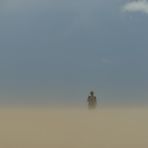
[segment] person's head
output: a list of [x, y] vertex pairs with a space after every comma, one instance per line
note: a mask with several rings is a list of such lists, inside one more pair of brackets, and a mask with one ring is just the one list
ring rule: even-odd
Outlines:
[[93, 90], [92, 92], [91, 90], [90, 95], [93, 96], [94, 94]]

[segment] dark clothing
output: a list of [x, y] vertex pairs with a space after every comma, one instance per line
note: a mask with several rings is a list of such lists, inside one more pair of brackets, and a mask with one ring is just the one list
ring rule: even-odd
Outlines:
[[88, 96], [88, 101], [87, 99], [88, 103], [88, 107], [91, 108], [95, 108], [97, 104], [96, 96]]

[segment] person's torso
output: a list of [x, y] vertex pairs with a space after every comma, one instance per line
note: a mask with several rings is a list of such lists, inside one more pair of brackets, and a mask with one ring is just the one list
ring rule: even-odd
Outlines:
[[88, 98], [88, 102], [92, 104], [92, 103], [96, 103], [96, 96], [89, 96]]

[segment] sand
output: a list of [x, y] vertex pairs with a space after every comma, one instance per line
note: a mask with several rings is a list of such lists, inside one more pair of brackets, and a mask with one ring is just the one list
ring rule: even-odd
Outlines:
[[120, 107], [116, 108], [112, 107], [100, 108], [94, 111], [90, 111], [86, 108], [64, 107], [66, 108], [54, 107], [4, 107], [0, 107], [0, 148], [148, 148], [148, 108], [129, 108]]

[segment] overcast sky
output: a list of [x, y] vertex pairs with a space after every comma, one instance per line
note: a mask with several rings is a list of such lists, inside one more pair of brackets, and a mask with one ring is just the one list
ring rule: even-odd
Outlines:
[[1, 102], [34, 102], [61, 101], [77, 102], [85, 100], [90, 90], [94, 90], [96, 94], [100, 99], [102, 103], [134, 103], [139, 102], [144, 103], [148, 101], [148, 18], [148, 1], [144, 0], [137, 1], [121, 0], [1, 0], [0, 3], [0, 86], [1, 90], [0, 96]]

